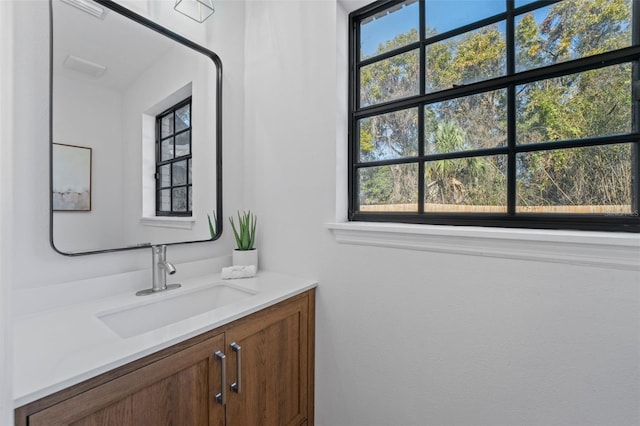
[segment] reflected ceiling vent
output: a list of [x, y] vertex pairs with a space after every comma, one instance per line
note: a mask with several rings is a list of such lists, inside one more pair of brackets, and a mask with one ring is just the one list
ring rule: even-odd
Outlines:
[[91, 15], [100, 19], [103, 19], [107, 12], [107, 9], [90, 0], [61, 0], [61, 1], [79, 9]]
[[63, 64], [65, 68], [71, 69], [93, 77], [98, 78], [102, 76], [106, 72], [107, 67], [72, 55], [68, 55]]

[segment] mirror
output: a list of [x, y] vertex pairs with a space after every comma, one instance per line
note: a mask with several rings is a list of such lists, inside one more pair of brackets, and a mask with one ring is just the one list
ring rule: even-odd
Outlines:
[[218, 217], [218, 238], [221, 232], [222, 192], [221, 141], [221, 100], [222, 64], [216, 54], [111, 1], [105, 0], [50, 0], [51, 26], [51, 116], [50, 171], [51, 205], [50, 226], [52, 247], [63, 255], [79, 255], [132, 249], [161, 244], [176, 244], [212, 240], [208, 217]]

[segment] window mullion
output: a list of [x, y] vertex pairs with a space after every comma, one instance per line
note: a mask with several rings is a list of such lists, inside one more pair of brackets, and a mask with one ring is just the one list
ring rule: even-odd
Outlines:
[[[169, 164], [169, 181], [170, 185], [169, 190], [170, 197], [169, 211], [170, 213], [174, 213], [173, 207], [174, 205], [173, 201], [174, 189], [173, 168], [173, 162], [172, 160]], [[174, 154], [175, 152], [175, 147], [174, 149]]]
[[[640, 210], [640, 142], [636, 142], [632, 147], [632, 151], [631, 155], [633, 176], [632, 180], [631, 197], [632, 212], [638, 215]], [[634, 60], [632, 64], [632, 131], [636, 132], [640, 132], [640, 60]], [[640, 0], [633, 0], [632, 7], [632, 45], [640, 45]]]
[[426, 91], [426, 47], [424, 42], [426, 35], [425, 3], [425, 0], [420, 0], [419, 5], [419, 11], [420, 15], [419, 20], [419, 28], [420, 50], [419, 58], [420, 62], [420, 67], [419, 65], [420, 73], [419, 79], [420, 83], [420, 95], [424, 95]]
[[[419, 90], [420, 95], [424, 95], [426, 91], [426, 49], [424, 41], [426, 34], [425, 0], [420, 0], [419, 5], [419, 37], [420, 41], [419, 66], [420, 73], [419, 78]], [[425, 187], [425, 161], [419, 161], [418, 166], [418, 213], [424, 213]], [[424, 104], [420, 104], [418, 108], [418, 154], [421, 159], [424, 155], [425, 138], [424, 123]]]
[[[516, 195], [517, 187], [516, 183], [517, 175], [516, 171], [517, 167], [516, 150], [516, 88], [515, 84], [510, 84], [507, 88], [507, 143], [509, 151], [507, 157], [507, 214], [514, 217], [516, 209]], [[515, 31], [514, 0], [507, 0], [507, 18], [506, 27], [507, 35], [506, 39], [507, 43], [506, 55], [508, 76], [515, 74]]]
[[372, 64], [378, 62], [406, 53], [419, 48], [422, 43], [420, 41], [416, 41], [388, 51], [382, 53], [375, 56], [365, 58], [361, 60], [356, 58], [358, 70], [362, 68]]
[[175, 108], [173, 112], [173, 122], [174, 120], [173, 129], [173, 160], [170, 167], [171, 185], [171, 191], [170, 189], [171, 197], [171, 201], [170, 210], [172, 214], [175, 214], [173, 200], [175, 187], [174, 174], [174, 165], [176, 157], [177, 150], [176, 149], [176, 141], [177, 137], [176, 132], [178, 119], [177, 116], [177, 108]]
[[357, 153], [359, 142], [359, 136], [356, 135], [356, 121], [355, 112], [360, 108], [359, 96], [360, 90], [360, 77], [356, 67], [357, 60], [360, 50], [360, 26], [356, 20], [352, 20], [349, 35], [349, 70], [351, 83], [348, 93], [348, 102], [351, 116], [348, 122], [348, 159], [349, 165], [348, 180], [348, 189], [350, 194], [348, 202], [348, 218], [352, 219], [353, 215], [359, 208], [358, 198], [359, 188], [356, 177], [357, 169], [355, 166], [358, 158]]
[[[421, 160], [418, 163], [418, 211], [420, 213], [424, 213], [425, 187], [425, 161]], [[418, 150], [420, 159], [424, 157], [424, 141], [425, 137], [424, 124], [424, 105], [420, 105], [418, 109]]]
[[155, 208], [156, 214], [160, 209], [161, 205], [160, 200], [160, 191], [161, 185], [160, 172], [161, 164], [160, 166], [161, 154], [161, 124], [160, 120], [156, 117], [155, 128], [156, 141], [155, 152], [155, 180], [156, 184], [155, 199]]

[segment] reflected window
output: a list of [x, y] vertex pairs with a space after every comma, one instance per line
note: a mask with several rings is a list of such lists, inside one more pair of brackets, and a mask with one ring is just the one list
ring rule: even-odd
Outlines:
[[191, 216], [192, 212], [192, 160], [191, 140], [192, 142], [191, 98], [187, 98], [163, 112], [156, 117], [156, 216]]
[[633, 0], [388, 0], [375, 2], [350, 14], [350, 143], [349, 220], [640, 232], [640, 111], [637, 93], [640, 83], [640, 31], [634, 23], [640, 22], [640, 4]]

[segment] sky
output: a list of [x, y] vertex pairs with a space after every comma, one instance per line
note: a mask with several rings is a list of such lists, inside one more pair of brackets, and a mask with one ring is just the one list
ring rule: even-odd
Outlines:
[[[506, 8], [506, 0], [429, 0], [426, 4], [426, 23], [428, 27], [434, 29], [440, 33], [504, 12]], [[419, 3], [415, 1], [390, 14], [362, 25], [361, 30], [361, 44], [363, 56], [371, 56], [376, 50], [380, 44], [392, 39], [399, 34], [408, 32], [413, 28], [418, 29], [419, 23]], [[515, 0], [515, 6], [520, 7], [536, 0]], [[536, 20], [546, 15], [546, 13], [536, 13]], [[501, 31], [504, 31], [504, 25], [502, 25]]]

